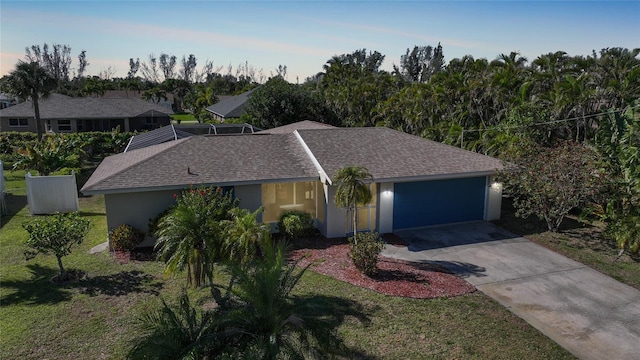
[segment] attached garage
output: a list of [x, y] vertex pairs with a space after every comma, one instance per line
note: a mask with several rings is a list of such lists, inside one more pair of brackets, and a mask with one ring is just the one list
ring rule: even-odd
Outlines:
[[486, 177], [464, 178], [402, 183], [394, 183], [393, 216], [393, 230], [467, 221], [480, 220], [484, 219], [485, 200], [487, 185]]

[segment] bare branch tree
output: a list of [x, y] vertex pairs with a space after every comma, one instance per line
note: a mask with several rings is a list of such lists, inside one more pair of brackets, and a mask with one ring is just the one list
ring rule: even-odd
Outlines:
[[158, 68], [157, 59], [153, 53], [149, 54], [148, 62], [142, 62], [140, 65], [140, 70], [142, 75], [145, 80], [157, 83], [159, 82], [159, 75]]
[[130, 58], [129, 64], [130, 68], [126, 77], [130, 79], [134, 77], [140, 68], [140, 62], [138, 57], [135, 62], [133, 59], [134, 58]]
[[182, 66], [181, 71], [182, 79], [186, 81], [191, 82], [193, 78], [195, 69], [197, 65], [197, 61], [196, 57], [192, 54], [190, 54], [188, 58], [185, 56], [183, 56], [181, 64]]

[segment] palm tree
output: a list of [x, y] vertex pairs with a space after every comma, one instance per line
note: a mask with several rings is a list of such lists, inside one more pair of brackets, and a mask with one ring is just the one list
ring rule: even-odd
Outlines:
[[157, 231], [158, 239], [155, 247], [159, 252], [160, 257], [166, 261], [166, 273], [173, 273], [187, 268], [187, 285], [198, 287], [208, 280], [215, 295], [213, 287], [213, 265], [221, 256], [222, 245], [224, 238], [222, 232], [223, 228], [221, 222], [229, 219], [229, 211], [237, 206], [238, 200], [234, 200], [230, 193], [225, 194], [221, 188], [194, 188], [186, 191], [178, 197], [176, 205], [169, 213], [160, 220]]
[[187, 292], [183, 291], [177, 306], [171, 307], [163, 299], [161, 309], [144, 313], [137, 321], [136, 325], [139, 336], [133, 347], [129, 352], [127, 358], [133, 359], [206, 359], [208, 354], [218, 352], [224, 344], [216, 327], [215, 312], [211, 311], [204, 311], [199, 314], [196, 308], [192, 307]]
[[43, 129], [40, 118], [39, 99], [41, 98], [46, 99], [57, 86], [55, 79], [49, 75], [47, 71], [36, 62], [29, 63], [20, 61], [16, 66], [15, 70], [9, 74], [7, 81], [7, 86], [10, 93], [24, 101], [31, 98], [34, 109], [38, 141], [42, 141]]
[[262, 249], [270, 239], [270, 230], [268, 225], [258, 222], [257, 217], [264, 210], [260, 208], [253, 212], [243, 209], [235, 208], [230, 211], [232, 220], [225, 221], [224, 225], [226, 229], [225, 233], [227, 238], [224, 243], [224, 255], [225, 259], [235, 263], [245, 263], [253, 259], [261, 253]]
[[235, 301], [229, 309], [223, 309], [224, 319], [221, 326], [229, 337], [237, 342], [237, 348], [232, 358], [245, 357], [264, 359], [289, 358], [310, 358], [310, 354], [316, 353], [330, 354], [341, 350], [343, 346], [330, 322], [331, 315], [318, 310], [318, 305], [312, 298], [296, 297], [291, 293], [308, 267], [300, 269], [296, 263], [289, 264], [283, 246], [269, 243], [265, 246], [263, 258], [250, 263], [246, 266], [234, 266], [229, 269], [231, 276], [238, 279], [237, 286], [232, 289]]
[[335, 197], [335, 202], [339, 207], [343, 207], [352, 212], [354, 238], [356, 238], [357, 232], [357, 208], [359, 204], [361, 205], [369, 203], [372, 199], [372, 195], [369, 184], [373, 179], [371, 175], [366, 168], [357, 166], [347, 166], [337, 170], [334, 176], [334, 180], [337, 186]]

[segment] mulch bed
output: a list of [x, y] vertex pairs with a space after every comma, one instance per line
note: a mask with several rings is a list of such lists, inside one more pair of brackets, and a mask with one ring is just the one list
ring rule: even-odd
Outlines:
[[[475, 287], [442, 267], [430, 264], [417, 264], [384, 257], [380, 257], [378, 263], [379, 273], [371, 278], [364, 275], [356, 269], [348, 255], [349, 247], [346, 239], [333, 239], [319, 238], [302, 242], [290, 255], [291, 260], [303, 259], [297, 264], [303, 267], [311, 264], [309, 268], [311, 270], [357, 286], [373, 290], [379, 293], [393, 296], [415, 298], [429, 298], [458, 296], [474, 292]], [[385, 235], [385, 241], [392, 246], [408, 246], [405, 242], [397, 236]]]

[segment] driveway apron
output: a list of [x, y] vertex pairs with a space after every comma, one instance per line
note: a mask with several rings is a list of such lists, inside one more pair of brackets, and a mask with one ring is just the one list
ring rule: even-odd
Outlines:
[[492, 223], [479, 221], [466, 223], [397, 231], [397, 235], [409, 243], [407, 247], [387, 246], [381, 255], [399, 259], [440, 265], [463, 277], [477, 288], [535, 327], [547, 336], [581, 359], [640, 359], [640, 291], [604, 275], [588, 267], [498, 227]]

